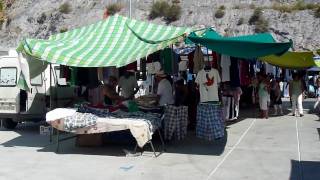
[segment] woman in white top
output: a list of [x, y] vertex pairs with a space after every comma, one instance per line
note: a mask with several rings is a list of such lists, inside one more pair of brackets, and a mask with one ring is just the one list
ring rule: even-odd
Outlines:
[[303, 106], [302, 101], [303, 103], [303, 97], [304, 87], [301, 79], [298, 74], [294, 74], [292, 75], [293, 79], [290, 83], [289, 86], [289, 93], [291, 98], [292, 104], [292, 115], [295, 116], [296, 116], [296, 112], [298, 116], [303, 117]]
[[167, 75], [162, 71], [161, 71], [156, 74], [156, 79], [158, 83], [158, 85], [157, 92], [159, 105], [162, 106], [169, 104], [174, 104], [173, 90], [172, 87], [171, 83], [166, 78]]

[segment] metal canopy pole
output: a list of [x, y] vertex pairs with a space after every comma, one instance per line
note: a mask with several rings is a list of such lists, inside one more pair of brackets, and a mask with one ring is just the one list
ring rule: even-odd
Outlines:
[[133, 17], [132, 16], [132, 0], [129, 0], [129, 18]]
[[[52, 66], [50, 62], [49, 69], [49, 77], [50, 75], [49, 80], [49, 109], [51, 110], [52, 105], [51, 98], [51, 93], [52, 95], [51, 90], [52, 77], [51, 70]], [[53, 131], [53, 127], [51, 125], [50, 132], [50, 142], [52, 142]]]

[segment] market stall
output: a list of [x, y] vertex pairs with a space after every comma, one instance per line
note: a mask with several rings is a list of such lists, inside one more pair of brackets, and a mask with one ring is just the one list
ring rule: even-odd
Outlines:
[[[35, 69], [32, 73], [28, 70], [35, 64], [40, 62], [44, 65], [50, 63], [73, 67], [107, 67], [118, 68], [129, 64], [147, 56], [152, 53], [162, 49], [183, 39], [192, 30], [189, 28], [177, 27], [157, 25], [116, 15], [88, 26], [51, 36], [48, 40], [26, 39], [19, 45], [18, 50], [27, 56], [31, 56], [37, 59], [32, 61], [23, 59], [20, 62], [23, 66], [22, 74], [19, 79], [19, 85], [21, 89], [28, 89], [30, 86], [30, 78], [38, 74]], [[99, 133], [129, 129], [137, 141], [138, 147], [143, 147], [146, 143], [150, 143], [153, 149], [152, 136], [155, 131], [158, 130], [162, 121], [159, 114], [156, 115], [150, 112], [147, 107], [144, 107], [144, 112], [132, 112], [128, 107], [117, 109], [117, 113], [114, 112], [113, 106], [111, 111], [109, 108], [102, 117], [97, 116], [96, 112], [87, 112], [83, 113], [80, 109], [72, 110], [73, 114], [57, 118], [51, 118], [47, 119], [48, 123], [58, 130], [79, 134], [86, 134]], [[90, 123], [80, 123], [81, 125], [74, 130], [67, 127], [73, 127], [77, 120], [84, 122], [90, 119], [94, 121]], [[47, 117], [58, 114], [56, 109], [47, 114]], [[99, 97], [99, 92], [104, 91], [96, 87], [94, 93]], [[114, 104], [117, 106], [126, 104], [126, 102]], [[59, 145], [60, 140], [58, 135], [57, 144]], [[156, 109], [156, 107], [149, 107], [151, 109]], [[124, 108], [126, 112], [122, 111]]]
[[[256, 63], [258, 58], [269, 55], [279, 56], [287, 52], [292, 47], [292, 41], [284, 42], [276, 42], [271, 34], [267, 33], [241, 36], [232, 37], [228, 36], [222, 36], [212, 29], [210, 28], [205, 30], [191, 33], [186, 40], [187, 43], [205, 47], [213, 51], [211, 60], [208, 63], [209, 57], [193, 60], [193, 64], [198, 64], [193, 68], [193, 72], [197, 74], [197, 78], [203, 76], [202, 73], [206, 75], [203, 81], [197, 83], [200, 87], [200, 96], [205, 96], [211, 90], [207, 89], [215, 83], [210, 83], [211, 76], [216, 84], [217, 83], [214, 92], [220, 91], [221, 97], [217, 98], [210, 97], [199, 104], [197, 112], [198, 115], [202, 112], [205, 107], [207, 109], [212, 108], [212, 110], [206, 110], [208, 115], [207, 119], [213, 119], [209, 122], [212, 124], [216, 123], [215, 127], [219, 127], [221, 121], [237, 120], [239, 113], [240, 97], [245, 95], [245, 99], [252, 99], [252, 103], [256, 99], [255, 95], [257, 90], [257, 84], [254, 84], [254, 78], [257, 70], [267, 73], [273, 74], [273, 68], [263, 64]], [[197, 127], [198, 134], [202, 134], [203, 128]], [[201, 121], [201, 116], [198, 116], [197, 122]], [[223, 107], [217, 105], [222, 101]], [[213, 113], [217, 111], [223, 111], [220, 113]], [[215, 131], [210, 131], [213, 136]], [[204, 90], [201, 90], [202, 86], [205, 86]], [[216, 75], [215, 77], [214, 73], [220, 75], [220, 77]], [[214, 72], [219, 71], [219, 73]]]
[[[123, 111], [111, 112], [106, 109], [97, 108], [93, 108], [87, 105], [81, 105], [81, 107], [72, 109], [68, 108], [58, 108], [48, 112], [46, 116], [46, 120], [51, 126], [60, 131], [72, 133], [77, 135], [90, 134], [98, 134], [117, 131], [130, 130], [131, 133], [136, 140], [138, 147], [143, 148], [149, 142], [155, 154], [154, 146], [152, 142], [152, 135], [156, 132], [158, 132], [162, 143], [162, 149], [164, 149], [164, 143], [159, 129], [161, 128], [161, 114], [154, 113], [136, 112], [131, 113]], [[57, 148], [59, 148], [60, 141], [57, 141], [58, 145]]]
[[319, 66], [319, 62], [314, 59], [314, 56], [317, 56], [316, 53], [320, 54], [320, 50], [318, 50], [314, 52], [310, 51], [296, 52], [288, 52], [280, 56], [271, 55], [259, 58], [260, 60], [268, 63], [274, 65], [286, 68], [297, 69], [314, 67], [315, 66]]
[[[69, 132], [75, 134], [94, 134], [128, 129], [135, 138], [139, 147], [142, 147], [149, 142], [154, 151], [151, 136], [163, 126], [165, 139], [170, 140], [174, 139], [181, 140], [185, 138], [187, 133], [187, 127], [194, 125], [197, 137], [211, 141], [225, 137], [225, 119], [237, 119], [239, 112], [239, 105], [240, 97], [243, 93], [242, 89], [251, 85], [253, 74], [259, 65], [250, 62], [271, 55], [280, 56], [287, 52], [292, 45], [292, 41], [277, 43], [270, 34], [259, 34], [235, 37], [223, 37], [212, 29], [193, 32], [188, 36], [192, 29], [157, 25], [118, 16], [112, 16], [105, 20], [88, 26], [52, 36], [47, 40], [27, 39], [21, 42], [18, 50], [26, 55], [38, 59], [32, 61], [23, 59], [19, 62], [23, 65], [22, 75], [19, 79], [19, 86], [23, 89], [27, 89], [30, 85], [30, 79], [37, 74], [37, 68], [30, 73], [29, 69], [36, 63], [45, 65], [49, 63], [59, 64], [68, 67], [96, 68], [92, 70], [98, 74], [91, 82], [105, 82], [104, 86], [94, 85], [89, 94], [93, 102], [83, 110], [83, 104], [75, 109], [57, 109], [47, 113], [47, 122], [59, 131]], [[122, 93], [126, 98], [117, 97], [121, 102], [107, 104], [100, 95], [106, 91], [115, 90], [117, 85], [123, 89], [127, 89], [128, 83], [122, 81], [119, 73], [130, 80], [130, 87], [136, 89], [143, 87], [145, 96], [132, 100], [135, 96], [131, 94]], [[197, 45], [183, 58], [169, 46], [182, 40]], [[137, 77], [145, 80], [137, 88], [137, 83], [131, 83], [137, 79], [120, 71], [127, 71], [132, 64]], [[68, 111], [67, 115], [61, 115], [60, 111]], [[86, 76], [91, 73], [83, 71], [81, 74]], [[268, 71], [267, 67], [258, 67], [262, 70]], [[133, 102], [138, 108], [130, 108]], [[137, 65], [133, 62], [142, 59]], [[59, 145], [60, 140], [58, 135], [57, 144]], [[164, 113], [164, 119], [159, 117]], [[203, 46], [207, 52], [203, 53]], [[166, 97], [159, 100], [159, 96]], [[116, 82], [119, 77], [120, 83]]]

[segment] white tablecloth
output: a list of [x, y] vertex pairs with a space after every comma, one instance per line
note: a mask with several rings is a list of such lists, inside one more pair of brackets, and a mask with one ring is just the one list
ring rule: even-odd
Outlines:
[[[55, 128], [61, 131], [65, 131], [77, 134], [92, 134], [109, 132], [125, 130], [129, 129], [133, 136], [136, 140], [139, 146], [139, 147], [143, 147], [148, 141], [152, 139], [152, 135], [154, 131], [158, 128], [149, 121], [144, 119], [130, 118], [117, 118], [111, 117], [101, 118], [99, 117], [95, 125], [89, 127], [79, 128], [71, 131], [67, 131], [64, 127], [64, 118], [72, 115], [72, 112], [76, 112], [75, 110], [60, 108], [51, 111], [47, 113], [46, 118], [47, 116], [47, 122]], [[64, 115], [60, 112], [68, 112], [64, 114]]]

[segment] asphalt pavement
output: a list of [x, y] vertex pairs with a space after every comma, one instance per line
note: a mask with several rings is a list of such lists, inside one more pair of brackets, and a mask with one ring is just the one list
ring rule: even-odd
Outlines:
[[[319, 139], [320, 127], [319, 116], [309, 111], [313, 104], [313, 100], [308, 100], [303, 104], [306, 108], [304, 118], [290, 116], [289, 111], [283, 116], [271, 117], [267, 119], [257, 119], [257, 110], [253, 109], [240, 110], [241, 118], [236, 122], [228, 124], [226, 137], [213, 142], [209, 142], [196, 138], [193, 131], [188, 132], [188, 137], [182, 141], [174, 141], [166, 144], [166, 151], [156, 159], [148, 146], [141, 156], [127, 153], [133, 148], [132, 144], [122, 143], [111, 143], [101, 147], [76, 147], [73, 139], [63, 142], [59, 153], [55, 152], [56, 144], [49, 142], [49, 136], [39, 135], [39, 124], [29, 123], [20, 124], [15, 131], [10, 131], [0, 128], [0, 180], [19, 180], [23, 179], [42, 180], [64, 180], [79, 179], [83, 180], [128, 179], [132, 180], [149, 179], [159, 180], [166, 179], [196, 180], [215, 179], [228, 180], [237, 179], [268, 180], [272, 179], [313, 180], [320, 179], [320, 143]], [[288, 109], [288, 101], [286, 105]]]

